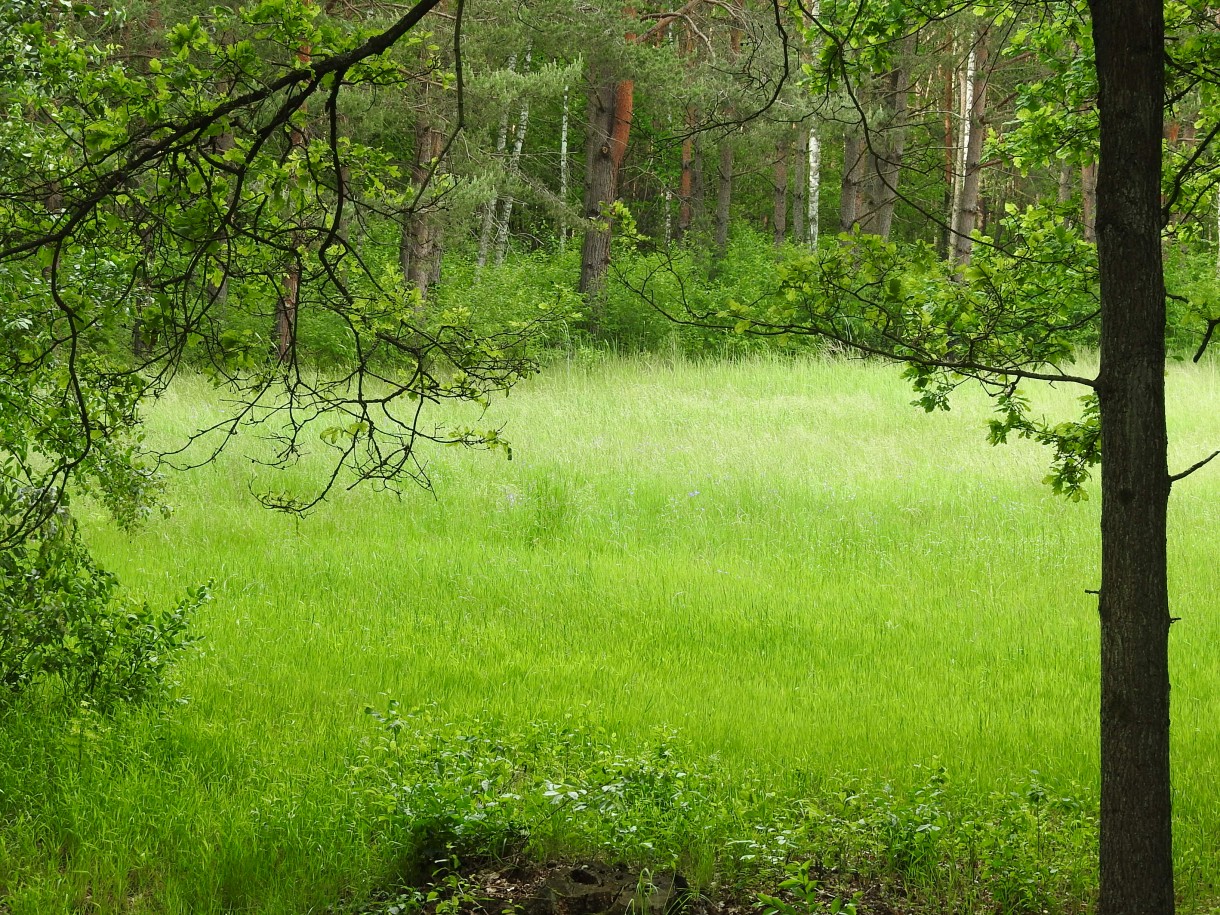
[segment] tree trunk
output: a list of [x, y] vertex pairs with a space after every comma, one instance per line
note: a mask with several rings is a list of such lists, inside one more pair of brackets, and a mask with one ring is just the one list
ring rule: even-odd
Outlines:
[[961, 188], [954, 219], [955, 231], [953, 249], [953, 262], [959, 265], [969, 264], [973, 245], [971, 234], [978, 226], [982, 147], [985, 130], [986, 98], [988, 82], [988, 30], [984, 25], [979, 31], [971, 52], [971, 90], [969, 94], [970, 104], [967, 120], [963, 122], [965, 140]]
[[948, 215], [950, 230], [948, 249], [951, 261], [956, 256], [957, 240], [961, 232], [962, 199], [964, 194], [965, 177], [969, 143], [976, 69], [976, 49], [971, 45], [966, 60], [958, 75], [960, 91], [957, 113], [958, 119], [958, 133], [953, 152], [953, 176], [951, 209]]
[[[484, 207], [476, 263], [476, 276], [480, 273], [482, 268], [486, 265], [491, 249], [499, 199], [498, 186], [492, 196]], [[509, 125], [508, 109], [506, 105], [499, 124], [496, 142], [496, 157], [497, 161], [502, 159], [506, 150]], [[515, 73], [516, 53], [509, 57], [507, 70]], [[565, 91], [564, 128], [563, 138], [566, 142], [566, 93]]]
[[[559, 180], [560, 180], [559, 193], [560, 200], [566, 207], [569, 189], [568, 137], [569, 121], [569, 89], [566, 85], [563, 90], [560, 147]], [[565, 222], [561, 221], [558, 234], [561, 249], [565, 247], [568, 230]]]
[[412, 169], [412, 181], [416, 191], [415, 210], [409, 216], [405, 230], [404, 280], [418, 290], [421, 300], [426, 299], [430, 289], [439, 279], [441, 258], [440, 235], [433, 204], [426, 199], [428, 183], [436, 161], [443, 150], [444, 134], [428, 117], [427, 112], [423, 110], [415, 128], [416, 154]]
[[808, 133], [807, 187], [807, 237], [809, 247], [816, 250], [818, 245], [820, 229], [821, 146], [815, 127], [810, 127]]
[[691, 218], [692, 226], [699, 228], [705, 228], [706, 222], [706, 183], [704, 163], [702, 135], [698, 135], [693, 139], [691, 174]]
[[1071, 187], [1072, 181], [1072, 173], [1066, 161], [1061, 163], [1059, 172], [1056, 197], [1058, 204], [1063, 205], [1067, 203], [1071, 198], [1072, 191]]
[[[152, 300], [151, 281], [151, 272], [153, 257], [153, 226], [148, 226], [140, 231], [142, 257], [139, 288], [132, 297], [134, 308], [132, 328], [132, 354], [139, 360], [149, 357], [156, 345], [156, 333], [146, 328], [143, 318], [143, 313]], [[159, 0], [152, 0], [141, 28], [145, 34], [156, 36], [162, 31], [162, 18]], [[124, 28], [124, 44], [130, 49], [140, 44], [133, 34], [133, 22], [129, 19]], [[53, 191], [47, 202], [47, 212], [57, 212], [61, 206], [57, 194]], [[155, 42], [149, 46], [150, 57], [160, 53], [160, 49]], [[50, 269], [43, 272], [49, 279]]]
[[[515, 183], [520, 175], [520, 161], [527, 129], [530, 110], [528, 100], [522, 102], [516, 127], [513, 147], [507, 171], [509, 181]], [[502, 197], [501, 210], [498, 222], [495, 255], [496, 266], [503, 265], [507, 252], [514, 198], [511, 191]], [[527, 50], [525, 62], [527, 71], [530, 63], [530, 54]]]
[[809, 158], [808, 144], [810, 133], [803, 124], [798, 123], [796, 137], [795, 170], [792, 199], [792, 226], [794, 243], [803, 244], [806, 238], [806, 197], [809, 180], [808, 170]]
[[295, 261], [286, 273], [281, 291], [277, 301], [276, 316], [276, 353], [279, 363], [285, 364], [292, 360], [295, 344], [300, 276], [300, 264]]
[[1170, 915], [1174, 911], [1169, 744], [1168, 594], [1167, 583], [1166, 516], [1169, 491], [1165, 413], [1165, 297], [1161, 245], [1161, 194], [1164, 79], [1164, 14], [1161, 0], [1091, 0], [1099, 91], [1101, 146], [1096, 218], [1101, 289], [1101, 366], [1098, 381], [1102, 436], [1102, 573], [1099, 603], [1101, 628], [1101, 774], [1100, 915]]
[[612, 217], [609, 208], [617, 198], [619, 173], [626, 152], [633, 112], [633, 84], [630, 80], [617, 81], [591, 73], [592, 79], [588, 97], [584, 202], [584, 215], [587, 220], [583, 244], [579, 291], [585, 296], [589, 306], [588, 329], [595, 334], [599, 332], [602, 318], [604, 281], [610, 260]]
[[[276, 331], [276, 352], [278, 361], [283, 364], [292, 360], [294, 354], [298, 313], [301, 266], [297, 248], [299, 240], [294, 232], [291, 236], [293, 253], [276, 305], [275, 315]], [[300, 128], [292, 127], [290, 135], [290, 145], [295, 149], [303, 149], [305, 145], [305, 134]], [[302, 64], [311, 63], [312, 51], [310, 44], [302, 44], [297, 51], [297, 61]]]
[[956, 157], [956, 148], [954, 134], [955, 69], [952, 65], [944, 68], [945, 81], [944, 102], [944, 172], [945, 180], [942, 212], [945, 218], [940, 224], [939, 242], [939, 253], [943, 259], [948, 260], [952, 249], [952, 228], [955, 194], [957, 183], [955, 163]]
[[714, 245], [718, 257], [723, 257], [727, 248], [732, 191], [734, 160], [733, 137], [727, 135], [720, 141], [717, 177], [717, 187], [714, 229]]
[[1089, 163], [1081, 168], [1082, 200], [1082, 214], [1083, 232], [1085, 240], [1091, 242], [1097, 242], [1097, 163]]
[[859, 218], [860, 189], [864, 171], [866, 144], [859, 135], [849, 132], [844, 141], [844, 159], [840, 205], [840, 228], [842, 232], [849, 232], [857, 225]]
[[867, 95], [875, 97], [875, 107], [880, 113], [874, 122], [865, 126], [866, 148], [863, 153], [863, 173], [860, 177], [856, 220], [863, 232], [888, 237], [898, 196], [898, 189], [905, 146], [907, 112], [909, 93], [909, 78], [905, 67], [906, 59], [913, 52], [915, 35], [904, 38], [898, 50], [899, 59], [895, 66], [879, 80], [879, 84]]
[[788, 201], [788, 160], [791, 138], [786, 133], [777, 144], [773, 173], [773, 220], [774, 242], [777, 247], [781, 247], [785, 242]]
[[677, 230], [677, 237], [680, 238], [690, 230], [693, 219], [694, 176], [696, 143], [692, 132], [694, 128], [695, 114], [693, 109], [687, 108], [685, 124], [687, 135], [682, 142], [679, 193], [680, 203]]

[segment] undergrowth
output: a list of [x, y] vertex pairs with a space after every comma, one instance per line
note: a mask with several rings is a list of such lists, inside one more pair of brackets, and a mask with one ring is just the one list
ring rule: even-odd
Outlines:
[[662, 732], [646, 743], [573, 720], [508, 729], [490, 719], [447, 720], [430, 708], [405, 714], [393, 703], [385, 712], [371, 712], [381, 727], [352, 771], [367, 814], [397, 851], [400, 879], [411, 885], [426, 882], [435, 867], [449, 874], [457, 861], [499, 861], [517, 855], [536, 862], [555, 858], [608, 860], [645, 868], [679, 870], [705, 895], [752, 900], [783, 915], [822, 910], [818, 892], [823, 886], [883, 902], [910, 911], [1072, 912], [1087, 908], [1095, 887], [1097, 812], [1092, 800], [1051, 790], [1032, 772], [1028, 781], [1007, 791], [984, 791], [935, 764], [921, 769], [913, 789], [900, 789], [866, 774], [805, 781], [804, 790], [781, 789], [763, 776], [730, 772], [715, 758], [699, 757], [677, 734]]

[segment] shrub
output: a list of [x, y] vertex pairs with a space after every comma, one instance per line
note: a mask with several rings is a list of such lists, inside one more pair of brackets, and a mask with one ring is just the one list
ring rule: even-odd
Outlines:
[[81, 541], [76, 525], [65, 509], [61, 509], [28, 538], [0, 552], [0, 684], [5, 692], [0, 701], [10, 700], [41, 683], [57, 685], [64, 701], [73, 705], [87, 699], [94, 708], [105, 709], [118, 703], [146, 700], [164, 690], [170, 665], [194, 639], [189, 630], [191, 615], [207, 597], [206, 587], [195, 590], [171, 608], [155, 608], [122, 596], [115, 577], [96, 564]]

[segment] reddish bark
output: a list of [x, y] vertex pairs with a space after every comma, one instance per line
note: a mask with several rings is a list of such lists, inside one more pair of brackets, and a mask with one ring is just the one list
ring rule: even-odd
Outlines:
[[[692, 137], [688, 135], [683, 141], [681, 150], [681, 168], [679, 190], [680, 201], [678, 223], [678, 231], [679, 237], [690, 229], [692, 221], [693, 154], [694, 150], [694, 142]], [[689, 115], [688, 117], [688, 131], [689, 129]]]

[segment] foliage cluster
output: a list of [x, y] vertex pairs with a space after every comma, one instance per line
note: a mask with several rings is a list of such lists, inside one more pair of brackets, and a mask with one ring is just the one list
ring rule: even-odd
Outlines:
[[[756, 774], [731, 773], [715, 759], [703, 759], [674, 734], [660, 734], [647, 743], [572, 720], [508, 729], [486, 718], [452, 722], [430, 708], [405, 714], [392, 702], [387, 711], [372, 713], [383, 729], [354, 771], [377, 822], [402, 851], [404, 879], [419, 883], [447, 873], [461, 861], [499, 859], [524, 850], [533, 858], [594, 856], [652, 868], [677, 868], [695, 879], [701, 892], [740, 898], [778, 885], [779, 895], [763, 893], [758, 904], [768, 912], [803, 915], [832, 910], [826, 903], [864, 888], [917, 909], [1045, 913], [1083, 910], [1092, 890], [1097, 821], [1092, 802], [1048, 791], [1035, 772], [1020, 790], [983, 792], [966, 783], [955, 783], [943, 766], [925, 770], [913, 790], [900, 790], [868, 776], [809, 781], [804, 792], [780, 791]], [[804, 877], [798, 893], [793, 873]]]
[[155, 607], [122, 595], [115, 577], [98, 566], [82, 542], [75, 523], [63, 507], [34, 534], [0, 553], [0, 705], [6, 705], [18, 696], [40, 686], [52, 691], [68, 708], [82, 702], [102, 712], [121, 702], [134, 702], [165, 695], [170, 667], [195, 640], [190, 629], [192, 615], [207, 598], [207, 588], [198, 588], [173, 607]]

